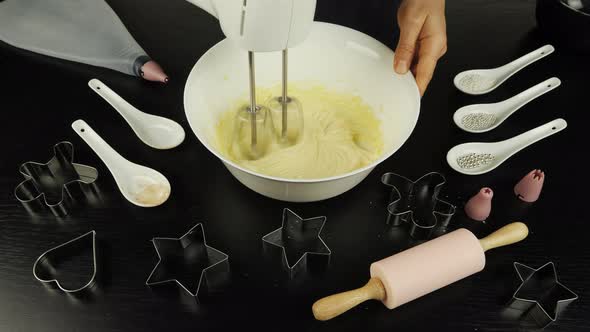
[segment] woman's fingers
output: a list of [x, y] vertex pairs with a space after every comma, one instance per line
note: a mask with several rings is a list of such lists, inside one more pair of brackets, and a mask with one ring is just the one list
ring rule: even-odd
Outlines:
[[421, 95], [423, 95], [433, 76], [437, 62], [445, 53], [447, 48], [446, 39], [445, 0], [404, 0], [401, 5], [398, 11], [398, 20], [400, 31], [400, 38], [395, 52], [394, 63], [395, 71], [399, 74], [405, 74], [409, 69], [414, 73]]
[[445, 34], [436, 33], [418, 41], [420, 47], [420, 51], [418, 54], [418, 59], [415, 72], [417, 85], [418, 85], [421, 95], [423, 95], [432, 78], [438, 61], [446, 52], [446, 41]]
[[433, 76], [434, 72], [437, 62], [438, 58], [436, 58], [429, 56], [420, 56], [420, 57], [416, 66], [416, 82], [418, 86], [421, 96], [423, 95], [427, 88]]
[[395, 71], [399, 74], [404, 74], [409, 70], [416, 52], [416, 44], [420, 35], [424, 22], [424, 16], [416, 12], [412, 6], [405, 5], [407, 1], [403, 3], [398, 12], [398, 20], [400, 31], [400, 37], [395, 51], [394, 66]]

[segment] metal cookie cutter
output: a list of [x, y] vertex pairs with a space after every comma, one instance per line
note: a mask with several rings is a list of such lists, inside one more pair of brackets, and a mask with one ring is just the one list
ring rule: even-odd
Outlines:
[[268, 248], [280, 249], [283, 266], [287, 268], [292, 277], [298, 272], [321, 266], [326, 266], [329, 261], [331, 251], [320, 236], [320, 234], [327, 218], [323, 216], [305, 219], [302, 218], [286, 207], [283, 211], [282, 222], [282, 226], [276, 230], [262, 237], [263, 244]]
[[556, 269], [553, 262], [549, 262], [537, 269], [532, 268], [521, 263], [515, 262], [514, 266], [522, 283], [514, 294], [510, 307], [517, 309], [524, 312], [525, 318], [529, 318], [540, 327], [543, 328], [556, 320], [558, 315], [572, 302], [579, 298], [577, 295], [558, 281]]
[[53, 147], [54, 153], [54, 157], [48, 162], [44, 164], [33, 162], [26, 162], [20, 166], [19, 171], [26, 179], [15, 188], [14, 193], [17, 199], [30, 211], [43, 204], [48, 207], [57, 216], [65, 216], [68, 212], [68, 202], [73, 199], [72, 190], [75, 184], [79, 184], [78, 188], [87, 196], [95, 191], [94, 182], [98, 178], [98, 173], [95, 168], [79, 164], [73, 163], [73, 158], [74, 152], [73, 145], [69, 142], [60, 142]]
[[[97, 275], [97, 257], [96, 234], [94, 230], [89, 232], [44, 252], [35, 262], [33, 268], [33, 274], [36, 279], [41, 282], [48, 285], [55, 285], [61, 290], [67, 293], [76, 293], [91, 288], [95, 283]], [[92, 249], [92, 269], [89, 274], [88, 280], [80, 281], [82, 275], [81, 272], [82, 269], [79, 265], [75, 270], [69, 271], [59, 270], [64, 262], [72, 260], [82, 252], [88, 251], [88, 247]], [[71, 279], [72, 275], [76, 277], [77, 281], [64, 281], [67, 279]], [[69, 285], [76, 283], [75, 287]]]
[[405, 177], [394, 173], [385, 173], [381, 178], [381, 182], [392, 190], [389, 203], [387, 207], [388, 215], [387, 223], [393, 226], [398, 226], [404, 223], [408, 223], [410, 228], [409, 231], [412, 237], [420, 239], [426, 239], [433, 233], [434, 228], [446, 228], [455, 212], [455, 206], [438, 198], [439, 193], [446, 180], [442, 174], [436, 172], [432, 172], [420, 177], [417, 181], [412, 181]]
[[159, 260], [146, 281], [146, 285], [151, 286], [171, 282], [175, 283], [193, 297], [198, 297], [202, 290], [210, 290], [222, 280], [224, 280], [229, 272], [229, 266], [228, 255], [206, 244], [203, 224], [199, 223], [192, 228], [180, 238], [165, 238], [161, 237], [153, 238], [152, 242], [158, 256]]

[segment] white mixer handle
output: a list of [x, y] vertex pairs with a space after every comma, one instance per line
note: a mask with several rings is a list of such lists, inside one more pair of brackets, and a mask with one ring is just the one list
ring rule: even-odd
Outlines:
[[280, 51], [297, 45], [305, 40], [309, 34], [314, 19], [317, 0], [187, 0], [219, 19], [222, 30], [226, 37], [234, 42], [243, 49], [255, 52], [269, 52]]

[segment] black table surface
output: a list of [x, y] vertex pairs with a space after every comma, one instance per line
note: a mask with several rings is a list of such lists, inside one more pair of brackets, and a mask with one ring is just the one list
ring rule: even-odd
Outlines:
[[[339, 331], [346, 330], [403, 331], [509, 331], [526, 328], [507, 304], [519, 283], [512, 263], [516, 261], [536, 267], [553, 260], [562, 282], [580, 295], [546, 331], [590, 331], [589, 308], [590, 251], [586, 210], [588, 175], [582, 152], [587, 104], [587, 58], [558, 48], [554, 54], [529, 67], [488, 95], [474, 97], [457, 92], [451, 80], [461, 70], [501, 65], [548, 42], [536, 29], [534, 0], [455, 0], [447, 3], [449, 47], [422, 102], [420, 119], [411, 137], [393, 156], [381, 164], [358, 186], [341, 196], [321, 202], [301, 204], [282, 202], [260, 196], [241, 185], [194, 137], [185, 118], [182, 99], [185, 80], [197, 59], [223, 37], [216, 20], [183, 0], [108, 1], [148, 53], [160, 62], [172, 78], [168, 85], [149, 83], [111, 71], [25, 53], [3, 46], [0, 50], [1, 136], [4, 152], [0, 160], [0, 280], [0, 331], [201, 331], [230, 329]], [[488, 252], [486, 270], [389, 312], [379, 302], [369, 302], [328, 323], [313, 320], [311, 304], [322, 296], [360, 286], [367, 280], [370, 263], [416, 244], [401, 231], [385, 226], [387, 193], [379, 181], [381, 174], [391, 171], [415, 178], [429, 171], [442, 171], [448, 178], [442, 195], [459, 207], [450, 227], [468, 227], [480, 236], [517, 219], [528, 223], [531, 235], [524, 242]], [[97, 167], [103, 203], [96, 207], [74, 210], [66, 218], [55, 218], [51, 213], [29, 214], [15, 198], [12, 190], [23, 180], [17, 169], [22, 162], [50, 160], [53, 143], [67, 140], [75, 145], [75, 161]], [[199, 221], [204, 224], [208, 243], [229, 255], [231, 279], [220, 291], [198, 302], [170, 287], [147, 287], [144, 282], [158, 259], [150, 240], [154, 237], [179, 237]], [[43, 251], [91, 230], [98, 232], [101, 280], [93, 297], [80, 299], [46, 288], [32, 276], [32, 264]], [[328, 216], [321, 236], [332, 251], [331, 262], [323, 274], [288, 278], [280, 263], [264, 256], [261, 237], [280, 226], [282, 210], [287, 207], [305, 217]], [[134, 206], [122, 198], [108, 169], [69, 126], [78, 117], [84, 119], [117, 150], [129, 159], [162, 171], [173, 185], [172, 196], [163, 206], [147, 209]], [[451, 170], [444, 159], [448, 148], [470, 140], [487, 141], [502, 140], [562, 116], [570, 124], [566, 130], [523, 151], [492, 172], [479, 176], [463, 176]], [[185, 142], [174, 150], [160, 151], [144, 146], [116, 113], [87, 87], [88, 79], [97, 77], [141, 109], [177, 120], [188, 132]], [[496, 130], [477, 136], [460, 131], [451, 121], [452, 113], [463, 104], [500, 101], [552, 76], [560, 77], [562, 86], [526, 106]], [[396, 41], [395, 4], [387, 0], [318, 0], [317, 20], [345, 25], [367, 33], [393, 48]], [[495, 189], [493, 213], [485, 224], [467, 220], [461, 211], [466, 199], [484, 185]], [[548, 174], [541, 199], [533, 204], [522, 204], [513, 196], [512, 187], [525, 174], [536, 167]]]

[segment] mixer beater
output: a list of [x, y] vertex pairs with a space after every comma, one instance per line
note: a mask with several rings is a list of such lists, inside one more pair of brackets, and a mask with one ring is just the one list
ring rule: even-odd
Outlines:
[[282, 50], [282, 96], [273, 98], [270, 102], [269, 108], [270, 108], [274, 127], [279, 143], [283, 146], [288, 146], [296, 144], [302, 136], [303, 126], [303, 119], [302, 106], [300, 102], [297, 98], [288, 95], [288, 49]]
[[282, 95], [271, 99], [268, 107], [258, 104], [256, 98], [256, 86], [254, 52], [248, 51], [249, 83], [250, 103], [238, 110], [234, 135], [232, 142], [233, 146], [240, 149], [240, 154], [247, 159], [254, 160], [263, 157], [274, 139], [283, 147], [290, 146], [296, 144], [302, 136], [303, 126], [303, 119], [302, 106], [298, 99], [288, 95], [288, 50], [284, 49], [282, 53]]
[[238, 148], [242, 156], [247, 159], [253, 160], [258, 159], [265, 155], [270, 145], [273, 133], [272, 122], [269, 118], [270, 111], [267, 107], [257, 104], [256, 95], [255, 67], [254, 52], [250, 51], [248, 53], [249, 79], [249, 85], [250, 101], [249, 105], [245, 105], [238, 110], [235, 124], [234, 135], [232, 142], [232, 148]]

